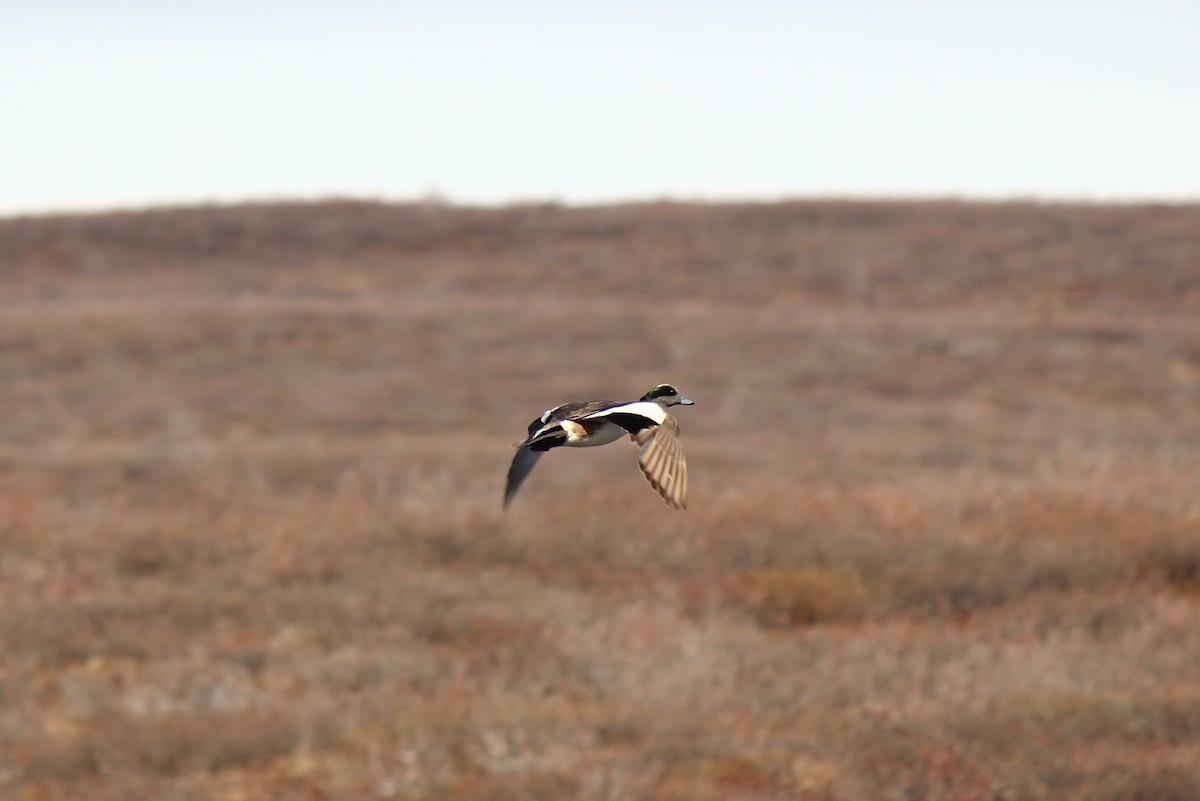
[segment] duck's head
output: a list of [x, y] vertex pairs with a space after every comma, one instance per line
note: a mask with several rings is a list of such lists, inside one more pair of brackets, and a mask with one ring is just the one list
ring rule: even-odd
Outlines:
[[660, 384], [645, 394], [640, 400], [643, 401], [652, 401], [665, 408], [676, 405], [693, 405], [694, 401], [681, 396], [679, 392], [673, 385], [667, 384]]

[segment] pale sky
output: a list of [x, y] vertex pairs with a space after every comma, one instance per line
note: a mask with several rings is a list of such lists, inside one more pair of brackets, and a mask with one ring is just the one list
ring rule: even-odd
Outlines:
[[0, 214], [175, 204], [331, 197], [401, 200], [434, 196], [462, 204], [550, 200], [583, 203], [655, 198], [719, 199], [839, 196], [1200, 200], [1200, 3], [1195, 0], [986, 2], [848, 0], [705, 2], [430, 1], [235, 2], [0, 0]]

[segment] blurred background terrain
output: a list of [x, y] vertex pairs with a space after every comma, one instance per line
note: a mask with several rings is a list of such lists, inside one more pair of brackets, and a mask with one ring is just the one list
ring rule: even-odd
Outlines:
[[[1200, 788], [1200, 206], [814, 201], [772, 204], [464, 207], [343, 202], [215, 207], [0, 220], [0, 796], [24, 799], [911, 799], [1194, 799]], [[548, 455], [505, 515], [499, 505], [512, 444], [541, 410], [570, 399], [636, 397], [658, 382], [673, 382], [698, 405], [678, 411], [692, 482], [688, 512], [670, 512], [637, 472], [633, 445]]]

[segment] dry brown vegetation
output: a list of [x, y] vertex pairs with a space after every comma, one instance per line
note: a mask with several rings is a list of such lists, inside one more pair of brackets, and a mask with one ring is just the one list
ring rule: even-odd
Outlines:
[[[0, 222], [0, 797], [18, 799], [821, 799], [1197, 799], [1200, 787], [1200, 207], [804, 201], [777, 205], [476, 209], [348, 203], [191, 209]], [[638, 394], [659, 381], [676, 382], [698, 405], [679, 412], [693, 482], [689, 512], [670, 512], [641, 479], [631, 445], [547, 456], [506, 515], [499, 504], [511, 444], [541, 409], [567, 399]]]

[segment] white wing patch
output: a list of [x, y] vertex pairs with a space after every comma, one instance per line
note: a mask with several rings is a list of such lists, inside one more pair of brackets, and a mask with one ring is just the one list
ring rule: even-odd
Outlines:
[[637, 415], [649, 419], [659, 426], [670, 417], [664, 409], [656, 403], [648, 401], [637, 401], [608, 408], [586, 415], [584, 419], [588, 419], [602, 417], [617, 413]]

